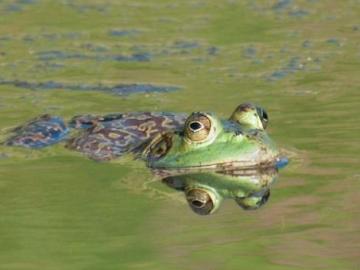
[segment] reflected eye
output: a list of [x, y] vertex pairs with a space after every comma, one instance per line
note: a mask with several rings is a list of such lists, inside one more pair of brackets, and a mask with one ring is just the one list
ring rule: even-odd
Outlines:
[[211, 126], [211, 122], [209, 118], [205, 115], [200, 113], [194, 113], [186, 120], [185, 127], [185, 133], [186, 137], [190, 139], [192, 141], [201, 141], [205, 140], [208, 136], [210, 132]]
[[200, 215], [207, 215], [211, 213], [214, 208], [214, 204], [209, 195], [206, 191], [199, 189], [192, 189], [186, 192], [186, 198], [188, 202], [191, 209], [196, 213]]

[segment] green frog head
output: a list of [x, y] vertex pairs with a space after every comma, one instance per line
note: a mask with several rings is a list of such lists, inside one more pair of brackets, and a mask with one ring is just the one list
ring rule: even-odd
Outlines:
[[194, 112], [186, 119], [182, 132], [160, 134], [149, 143], [143, 153], [148, 163], [148, 166], [152, 168], [174, 169], [193, 168], [212, 168], [245, 167], [268, 166], [275, 163], [279, 155], [278, 150], [267, 134], [265, 130], [268, 120], [267, 114], [263, 108], [247, 103], [238, 106], [229, 119], [220, 119], [213, 114], [202, 112]]
[[[276, 171], [277, 164], [283, 162], [277, 148], [265, 131], [268, 123], [268, 116], [265, 110], [250, 103], [246, 103], [238, 106], [229, 119], [220, 119], [211, 113], [201, 112], [194, 112], [186, 120], [183, 128], [180, 132], [160, 134], [148, 144], [143, 153], [144, 157], [148, 161], [148, 166], [158, 173], [167, 175], [164, 181], [172, 187], [183, 191], [190, 206], [194, 212], [203, 215], [214, 213], [219, 207], [223, 198], [233, 198], [244, 209], [257, 209], [266, 202], [270, 194], [269, 187], [274, 178], [272, 173], [259, 173], [270, 168], [271, 172]], [[248, 174], [252, 171], [257, 174]]]

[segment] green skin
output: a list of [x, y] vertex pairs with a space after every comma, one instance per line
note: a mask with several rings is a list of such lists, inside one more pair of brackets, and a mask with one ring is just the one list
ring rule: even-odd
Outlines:
[[[218, 209], [223, 198], [233, 198], [245, 209], [255, 209], [260, 206], [264, 196], [256, 194], [268, 188], [275, 178], [274, 171], [274, 166], [279, 157], [279, 151], [266, 132], [267, 115], [264, 110], [251, 104], [244, 104], [239, 106], [228, 120], [221, 120], [208, 113], [193, 113], [186, 122], [182, 133], [176, 134], [163, 134], [152, 141], [144, 151], [143, 155], [148, 162], [148, 166], [153, 169], [159, 174], [167, 175], [164, 181], [174, 188], [184, 191], [186, 195], [191, 208], [197, 213], [202, 215], [214, 213]], [[211, 124], [207, 135], [200, 139], [193, 141], [192, 136], [201, 131], [188, 129], [192, 119], [198, 119], [199, 115], [208, 119]], [[166, 153], [158, 155], [159, 147]], [[211, 207], [206, 206], [207, 201], [211, 201]]]

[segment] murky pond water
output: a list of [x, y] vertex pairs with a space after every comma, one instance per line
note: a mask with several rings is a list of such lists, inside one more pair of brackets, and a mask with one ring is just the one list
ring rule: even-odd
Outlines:
[[97, 163], [58, 145], [38, 151], [0, 146], [0, 269], [249, 269], [360, 269], [359, 163], [360, 79], [360, 4], [358, 0], [338, 1], [294, 0], [260, 1], [139, 1], [78, 1], [2, 0], [0, 6], [0, 125], [3, 140], [5, 131], [39, 114], [50, 113], [69, 119], [75, 114], [132, 111], [172, 111], [177, 112], [212, 111], [226, 118], [237, 105], [245, 101], [253, 101], [267, 108], [270, 115], [269, 133], [292, 161], [274, 186], [269, 204], [256, 211], [243, 211], [232, 201], [226, 201], [216, 215], [201, 217], [191, 212], [181, 196], [156, 181], [145, 184], [154, 178], [141, 162], [126, 158], [110, 163]]

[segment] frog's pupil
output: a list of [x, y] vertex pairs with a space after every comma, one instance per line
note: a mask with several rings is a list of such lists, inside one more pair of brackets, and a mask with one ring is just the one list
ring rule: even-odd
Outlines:
[[194, 121], [195, 122], [191, 122], [189, 126], [192, 131], [195, 132], [201, 129], [202, 128], [202, 124], [200, 122]]
[[268, 121], [268, 116], [266, 112], [264, 110], [263, 113], [263, 119], [266, 121]]

